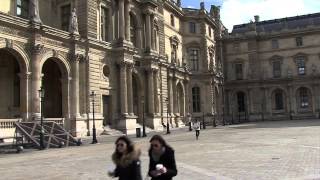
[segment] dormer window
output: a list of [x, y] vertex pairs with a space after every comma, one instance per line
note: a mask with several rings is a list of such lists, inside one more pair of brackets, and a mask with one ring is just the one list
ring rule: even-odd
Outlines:
[[28, 18], [29, 14], [29, 0], [17, 0], [16, 5], [17, 3], [16, 11], [16, 15], [23, 18]]

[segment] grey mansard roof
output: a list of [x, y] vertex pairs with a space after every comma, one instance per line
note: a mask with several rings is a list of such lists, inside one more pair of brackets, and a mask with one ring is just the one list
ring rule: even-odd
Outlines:
[[305, 28], [308, 26], [320, 26], [320, 13], [313, 13], [315, 14], [310, 14], [292, 17], [283, 18], [257, 22], [248, 23], [246, 24], [234, 25], [233, 27], [232, 34], [237, 33], [244, 33], [250, 31], [252, 31], [252, 28], [254, 28], [254, 23], [256, 26], [256, 31], [259, 32], [263, 32], [280, 31], [284, 29], [288, 29]]

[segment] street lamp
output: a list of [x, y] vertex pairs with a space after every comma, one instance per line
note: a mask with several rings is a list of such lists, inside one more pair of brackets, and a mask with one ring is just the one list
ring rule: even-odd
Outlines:
[[148, 136], [146, 134], [145, 127], [145, 123], [144, 112], [145, 114], [144, 109], [144, 105], [145, 107], [144, 102], [144, 96], [142, 96], [142, 101], [141, 99], [142, 105], [143, 114], [142, 112], [143, 127], [143, 132], [142, 136], [144, 137]]
[[166, 134], [170, 134], [169, 123], [169, 119], [168, 115], [169, 111], [169, 101], [167, 97], [165, 100], [165, 101], [167, 105], [167, 130]]
[[43, 121], [43, 103], [45, 92], [45, 91], [41, 85], [39, 92], [40, 104], [40, 124], [41, 128], [40, 133], [40, 148], [43, 149], [45, 148], [44, 143], [44, 136]]
[[96, 95], [94, 91], [92, 91], [90, 95], [92, 102], [93, 112], [92, 110], [93, 114], [93, 127], [92, 131], [93, 135], [92, 144], [94, 144], [98, 143], [96, 136], [95, 120], [95, 113], [94, 109], [95, 97]]

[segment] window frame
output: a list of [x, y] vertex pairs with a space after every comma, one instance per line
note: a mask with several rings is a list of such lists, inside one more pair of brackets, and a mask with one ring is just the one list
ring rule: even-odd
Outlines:
[[296, 37], [295, 40], [297, 48], [298, 47], [304, 46], [303, 45], [303, 37]]
[[[69, 32], [70, 21], [71, 11], [71, 3], [66, 3], [68, 4], [64, 4], [60, 6], [60, 16], [61, 30]], [[64, 9], [67, 9], [68, 7], [69, 11], [68, 13], [67, 10]]]
[[[235, 72], [234, 70], [235, 73], [235, 76], [236, 80], [243, 80], [243, 63], [238, 62], [234, 64], [235, 68]], [[241, 66], [240, 70], [238, 67], [240, 67]], [[241, 71], [238, 71], [239, 70]]]
[[108, 24], [109, 17], [109, 13], [110, 9], [103, 5], [101, 5], [100, 8], [100, 32], [101, 40], [103, 41], [107, 41], [105, 42], [109, 41], [108, 33], [109, 29], [109, 22]]
[[[280, 78], [281, 76], [282, 71], [281, 70], [281, 61], [279, 60], [276, 60], [272, 61], [273, 74], [273, 78]], [[279, 66], [274, 66], [277, 64]], [[278, 67], [278, 69], [275, 68]]]
[[201, 92], [200, 87], [196, 86], [192, 88], [192, 111], [196, 113], [199, 112], [201, 112]]
[[196, 23], [194, 22], [189, 22], [189, 33], [196, 34]]
[[198, 48], [189, 48], [188, 51], [189, 56], [190, 70], [193, 71], [199, 71], [199, 65], [200, 49]]
[[[25, 19], [29, 17], [29, 0], [20, 0], [21, 4], [17, 3], [20, 1], [18, 0], [16, 0], [16, 7], [15, 5], [16, 14], [18, 17], [25, 18]], [[20, 8], [20, 14], [18, 14], [19, 10]]]

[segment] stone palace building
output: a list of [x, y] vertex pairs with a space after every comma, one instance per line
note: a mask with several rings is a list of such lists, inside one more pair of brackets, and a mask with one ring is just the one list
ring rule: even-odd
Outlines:
[[[0, 15], [0, 112], [1, 129], [6, 129], [14, 120], [31, 121], [39, 120], [41, 111], [46, 120], [51, 120], [63, 124], [66, 129], [78, 136], [84, 136], [92, 129], [93, 111], [95, 116], [95, 124], [99, 133], [106, 126], [128, 133], [133, 133], [137, 127], [141, 127], [144, 118], [147, 127], [154, 129], [162, 129], [168, 120], [171, 127], [179, 127], [184, 125], [190, 114], [194, 118], [205, 118], [209, 124], [215, 117], [217, 121], [222, 119], [223, 89], [222, 55], [223, 51], [221, 38], [225, 29], [220, 20], [219, 7], [212, 6], [210, 12], [206, 11], [202, 2], [199, 9], [182, 8], [180, 0], [43, 0], [1, 0]], [[306, 65], [312, 64], [316, 57], [310, 56]], [[42, 87], [44, 91], [44, 97], [40, 98], [39, 91]], [[306, 71], [308, 75], [313, 72], [311, 67]], [[314, 87], [307, 86], [310, 94]], [[311, 29], [305, 32], [311, 35]], [[309, 43], [317, 43], [311, 39]], [[301, 83], [307, 82], [300, 78]], [[43, 100], [43, 106], [39, 105]]]
[[255, 16], [255, 21], [247, 24], [235, 25], [231, 34], [223, 36], [224, 51], [223, 56], [225, 81], [224, 84], [224, 110], [224, 114], [225, 120], [232, 123], [236, 123], [248, 121], [263, 120], [298, 119], [315, 118], [319, 118], [320, 108], [320, 88], [319, 84], [320, 72], [320, 13], [264, 21], [259, 21], [259, 16]]

